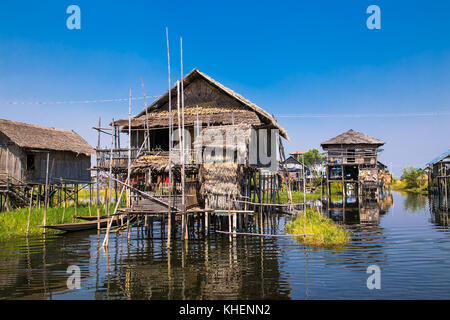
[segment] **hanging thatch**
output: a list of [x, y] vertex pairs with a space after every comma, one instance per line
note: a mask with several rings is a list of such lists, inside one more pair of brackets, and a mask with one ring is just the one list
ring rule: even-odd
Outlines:
[[[251, 136], [251, 126], [248, 124], [237, 124], [239, 125], [221, 126], [216, 126], [204, 128], [200, 134], [196, 138], [193, 145], [196, 151], [202, 151], [203, 157], [203, 161], [207, 163], [217, 162], [234, 163], [239, 159], [239, 163], [248, 165], [249, 154], [249, 147]], [[214, 149], [220, 152], [218, 154], [210, 155], [207, 151]]]
[[77, 154], [84, 154], [89, 156], [94, 153], [94, 149], [80, 136], [72, 130], [58, 129], [7, 120], [0, 119], [0, 131], [10, 139], [14, 143], [22, 148], [59, 151], [66, 151], [73, 152]]
[[138, 173], [149, 169], [164, 172], [168, 172], [169, 164], [169, 159], [168, 155], [145, 155], [140, 157], [139, 157], [131, 167], [132, 173]]
[[[161, 173], [169, 173], [169, 156], [167, 152], [163, 154], [153, 155], [142, 155], [132, 164], [131, 169], [131, 174], [136, 174], [143, 173], [149, 170], [154, 171]], [[181, 167], [180, 155], [178, 151], [174, 151], [172, 154], [172, 170], [175, 172], [179, 172]], [[197, 172], [198, 170], [197, 166], [190, 161], [186, 157], [185, 169], [187, 173]]]
[[236, 201], [242, 196], [242, 183], [244, 176], [244, 166], [232, 163], [224, 163], [222, 164], [215, 164], [211, 165], [205, 164], [200, 167], [199, 174], [199, 180], [201, 185], [200, 190], [200, 195], [204, 200], [206, 208], [223, 209], [235, 209], [240, 207]]

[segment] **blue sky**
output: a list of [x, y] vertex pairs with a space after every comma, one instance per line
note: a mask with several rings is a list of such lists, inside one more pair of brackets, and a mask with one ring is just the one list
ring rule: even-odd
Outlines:
[[[167, 67], [165, 27], [169, 27], [173, 80], [179, 78], [179, 36], [183, 36], [185, 73], [196, 67], [273, 114], [286, 129], [292, 140], [286, 144], [287, 151], [304, 150], [319, 146], [321, 142], [349, 129], [357, 130], [386, 141], [381, 160], [392, 167], [396, 175], [406, 165], [420, 166], [450, 148], [450, 18], [450, 2], [446, 1], [268, 1], [228, 1], [224, 2], [198, 1], [151, 2], [147, 1], [42, 1], [30, 3], [26, 1], [0, 2], [0, 118], [64, 128], [74, 129], [92, 144], [96, 144], [96, 134], [92, 128], [100, 116], [106, 121], [127, 116], [128, 102], [56, 104], [9, 104], [5, 102], [68, 101], [127, 98], [131, 86], [134, 96], [141, 97], [140, 76], [144, 81], [148, 96], [159, 96], [167, 87]], [[81, 9], [81, 30], [67, 30], [66, 25], [66, 7], [76, 3]], [[369, 30], [366, 26], [366, 7], [376, 3], [381, 9], [381, 30]], [[142, 110], [142, 100], [133, 102], [133, 114]], [[327, 115], [323, 117], [304, 116], [318, 114]]]

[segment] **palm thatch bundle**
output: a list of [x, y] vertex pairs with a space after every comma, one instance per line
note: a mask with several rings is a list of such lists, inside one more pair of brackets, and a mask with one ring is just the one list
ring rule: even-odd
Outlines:
[[220, 209], [238, 209], [241, 207], [233, 200], [238, 200], [242, 194], [242, 183], [244, 176], [244, 166], [233, 163], [224, 163], [220, 164], [203, 164], [200, 168], [199, 172], [200, 190], [200, 194], [205, 203], [205, 208]]
[[[131, 167], [131, 173], [135, 174], [144, 172], [150, 169], [153, 171], [164, 172], [169, 172], [169, 157], [167, 153], [163, 155], [144, 155], [138, 158], [135, 162]], [[177, 157], [172, 157], [172, 166], [179, 164], [179, 156]]]

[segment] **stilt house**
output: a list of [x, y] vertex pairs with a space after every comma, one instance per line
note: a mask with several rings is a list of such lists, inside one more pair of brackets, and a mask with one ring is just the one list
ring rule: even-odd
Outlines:
[[[197, 206], [216, 209], [239, 208], [238, 200], [250, 198], [251, 190], [255, 190], [259, 183], [254, 180], [256, 176], [260, 177], [275, 167], [275, 172], [271, 174], [269, 189], [274, 190], [278, 183], [275, 176], [278, 165], [276, 155], [280, 146], [281, 137], [288, 139], [287, 133], [271, 115], [253, 103], [195, 68], [183, 80], [183, 95], [181, 93], [181, 86], [178, 82], [170, 91], [171, 103], [169, 108], [169, 91], [164, 94], [131, 119], [118, 120], [113, 123], [115, 129], [128, 134], [131, 125], [131, 145], [132, 151], [131, 182], [136, 188], [156, 193], [173, 187], [173, 194], [180, 196], [181, 169], [183, 156], [186, 179], [186, 207]], [[126, 156], [128, 150], [119, 148], [115, 152], [113, 167], [117, 174], [125, 175], [127, 170]], [[97, 170], [108, 170], [110, 150], [97, 150], [98, 160]], [[175, 141], [171, 156], [172, 165], [169, 169], [169, 138], [170, 114], [174, 132], [172, 136]], [[184, 155], [181, 151], [179, 135], [183, 122], [185, 130]], [[167, 186], [169, 170], [173, 173], [174, 186]], [[274, 159], [274, 163], [268, 163], [261, 154]], [[180, 100], [184, 94], [184, 119]]]
[[382, 151], [381, 147], [385, 142], [353, 130], [350, 130], [346, 132], [326, 141], [321, 144], [323, 150], [327, 152], [327, 179], [328, 191], [331, 183], [342, 183], [343, 193], [345, 194], [345, 189], [348, 185], [358, 191], [358, 195], [374, 195], [378, 189], [379, 183], [378, 153]]

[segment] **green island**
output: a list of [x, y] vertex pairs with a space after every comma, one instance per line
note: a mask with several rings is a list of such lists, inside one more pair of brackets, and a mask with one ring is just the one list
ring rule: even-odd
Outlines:
[[350, 240], [350, 232], [346, 230], [327, 217], [323, 216], [320, 212], [310, 209], [306, 209], [306, 217], [301, 211], [298, 215], [296, 219], [288, 223], [285, 227], [287, 233], [300, 235], [307, 234], [307, 236], [297, 238], [299, 242], [313, 246], [324, 247], [337, 247], [346, 245]]

